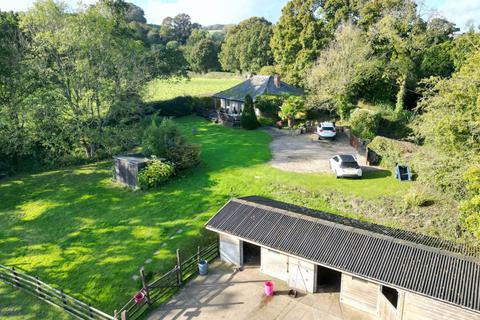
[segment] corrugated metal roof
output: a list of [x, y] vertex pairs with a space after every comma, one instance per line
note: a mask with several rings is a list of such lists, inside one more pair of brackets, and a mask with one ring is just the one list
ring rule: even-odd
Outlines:
[[231, 100], [244, 102], [246, 95], [250, 95], [253, 99], [255, 101], [258, 96], [266, 94], [272, 94], [276, 95], [285, 94], [298, 95], [300, 96], [304, 94], [302, 90], [292, 86], [283, 82], [280, 82], [280, 87], [275, 86], [273, 76], [253, 76], [245, 81], [227, 90], [215, 94], [213, 97], [218, 98]]
[[480, 311], [480, 263], [477, 250], [432, 237], [364, 222], [306, 208], [258, 197], [247, 197], [229, 201], [206, 225], [208, 229], [225, 233], [283, 252], [368, 279], [427, 296], [475, 311]]

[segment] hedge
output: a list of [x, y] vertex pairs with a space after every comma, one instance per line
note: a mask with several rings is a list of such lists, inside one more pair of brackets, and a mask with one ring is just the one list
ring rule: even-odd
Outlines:
[[145, 103], [145, 114], [150, 115], [156, 113], [160, 116], [167, 117], [178, 117], [190, 115], [198, 109], [214, 109], [214, 103], [212, 97], [203, 97], [181, 96], [168, 100], [160, 101], [156, 101]]

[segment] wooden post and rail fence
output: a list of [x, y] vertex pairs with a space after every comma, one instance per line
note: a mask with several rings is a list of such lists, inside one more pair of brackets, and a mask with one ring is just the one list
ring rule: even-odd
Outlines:
[[48, 303], [53, 306], [58, 307], [78, 319], [87, 320], [133, 320], [140, 319], [143, 314], [154, 304], [164, 302], [174, 294], [185, 282], [198, 273], [198, 264], [200, 260], [213, 261], [219, 254], [219, 249], [218, 240], [214, 243], [204, 248], [198, 247], [197, 253], [189, 258], [182, 261], [180, 253], [180, 249], [176, 251], [177, 261], [175, 267], [154, 281], [148, 283], [145, 276], [144, 268], [140, 268], [140, 277], [142, 284], [142, 289], [118, 311], [116, 310], [113, 316], [99, 310], [84, 302], [70, 296], [66, 294], [61, 290], [56, 289], [40, 280], [23, 272], [19, 272], [13, 267], [7, 267], [0, 264], [0, 280], [10, 285], [34, 296]]

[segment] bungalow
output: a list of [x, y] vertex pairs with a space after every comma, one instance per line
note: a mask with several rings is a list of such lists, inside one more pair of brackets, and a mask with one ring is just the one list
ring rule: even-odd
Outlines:
[[480, 320], [480, 262], [477, 252], [469, 248], [427, 236], [359, 221], [259, 197], [247, 197], [229, 201], [218, 213], [207, 222], [206, 228], [219, 234], [221, 259], [239, 266], [257, 264], [262, 272], [288, 283], [290, 287], [309, 292], [339, 292], [340, 303], [359, 309], [379, 319], [394, 320]]
[[[276, 95], [287, 94], [300, 96], [304, 94], [302, 90], [281, 81], [280, 76], [265, 76], [255, 75], [243, 82], [227, 90], [214, 94], [215, 104], [216, 109], [219, 110], [219, 118], [224, 121], [237, 121], [244, 108], [245, 96], [250, 95], [255, 103], [257, 97], [264, 95]], [[258, 110], [256, 110], [258, 116], [259, 115]]]

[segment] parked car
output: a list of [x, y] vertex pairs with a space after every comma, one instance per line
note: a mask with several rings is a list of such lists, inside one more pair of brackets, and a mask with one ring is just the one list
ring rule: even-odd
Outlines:
[[330, 167], [335, 174], [337, 178], [350, 177], [361, 178], [363, 173], [361, 168], [356, 158], [352, 155], [336, 155], [329, 160]]
[[336, 137], [336, 129], [334, 123], [330, 122], [322, 122], [317, 127], [318, 140], [325, 139], [330, 139], [334, 140]]

